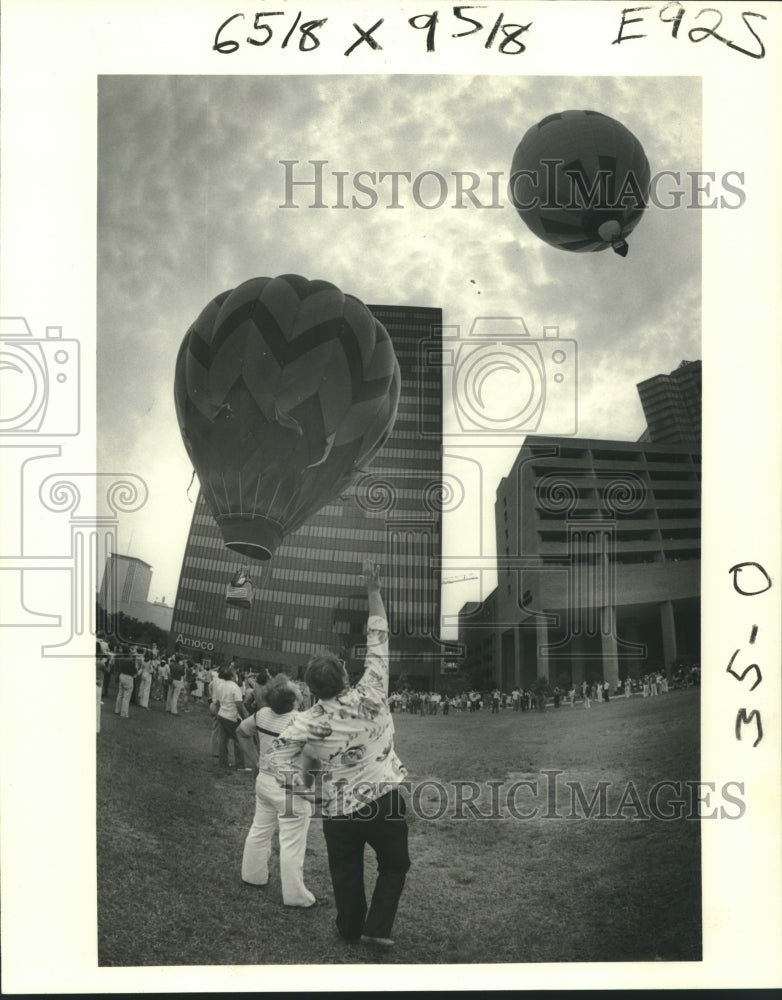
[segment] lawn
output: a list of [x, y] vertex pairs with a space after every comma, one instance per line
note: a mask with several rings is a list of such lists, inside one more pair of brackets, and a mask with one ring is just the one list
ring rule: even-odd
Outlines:
[[[680, 820], [660, 819], [649, 804], [649, 790], [659, 781], [690, 782], [699, 778], [699, 692], [695, 689], [652, 698], [613, 699], [608, 705], [519, 713], [508, 710], [430, 717], [396, 713], [397, 750], [410, 772], [410, 851], [412, 864], [394, 928], [395, 950], [379, 954], [338, 941], [321, 825], [316, 818], [310, 828], [305, 874], [308, 887], [327, 904], [307, 911], [283, 908], [274, 858], [270, 883], [262, 889], [247, 887], [240, 880], [241, 848], [253, 814], [253, 775], [242, 772], [219, 773], [210, 751], [210, 715], [203, 704], [173, 718], [155, 701], [147, 712], [132, 706], [129, 720], [118, 719], [107, 697], [97, 741], [97, 805], [99, 965], [108, 966], [228, 965], [369, 963], [399, 964], [609, 961], [695, 961], [701, 959], [701, 888], [699, 824], [684, 806]], [[660, 809], [675, 813], [676, 788], [659, 795]], [[595, 792], [605, 783], [605, 809]], [[579, 783], [584, 799], [572, 791], [571, 783]], [[374, 867], [367, 852], [367, 876]]]

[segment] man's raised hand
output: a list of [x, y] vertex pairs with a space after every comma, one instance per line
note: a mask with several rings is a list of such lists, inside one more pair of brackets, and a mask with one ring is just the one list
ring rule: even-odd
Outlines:
[[380, 592], [381, 587], [380, 568], [371, 558], [364, 558], [362, 568], [362, 575], [364, 584], [368, 592]]

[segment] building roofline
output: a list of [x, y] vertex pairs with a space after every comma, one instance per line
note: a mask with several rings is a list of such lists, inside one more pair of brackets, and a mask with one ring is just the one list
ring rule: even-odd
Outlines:
[[666, 452], [679, 450], [684, 453], [702, 450], [700, 442], [673, 443], [620, 439], [585, 438], [564, 436], [532, 435], [527, 435], [520, 451], [531, 445], [559, 445], [567, 447], [622, 447], [628, 450], [658, 450]]
[[374, 309], [378, 309], [400, 311], [411, 313], [424, 311], [442, 313], [442, 307], [419, 305], [396, 305], [376, 303], [367, 303], [367, 307], [370, 311]]
[[152, 565], [139, 558], [121, 554], [119, 553], [111, 553], [109, 558], [114, 558], [121, 559], [127, 561], [138, 563], [151, 569], [153, 568]]

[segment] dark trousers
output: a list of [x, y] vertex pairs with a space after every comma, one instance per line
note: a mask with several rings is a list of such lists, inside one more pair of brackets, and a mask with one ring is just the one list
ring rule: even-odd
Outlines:
[[[390, 938], [399, 900], [410, 865], [405, 803], [396, 788], [357, 811], [348, 815], [323, 818], [323, 827], [337, 911], [336, 923], [340, 935], [347, 940], [355, 940], [363, 934], [374, 937]], [[364, 885], [364, 844], [371, 845], [377, 859], [378, 873], [368, 914]]]
[[244, 759], [236, 733], [239, 724], [239, 720], [232, 720], [219, 716], [217, 716], [219, 740], [218, 747], [219, 765], [225, 768], [229, 767], [229, 759], [228, 748], [229, 744], [233, 744], [234, 760], [236, 768], [244, 766]]

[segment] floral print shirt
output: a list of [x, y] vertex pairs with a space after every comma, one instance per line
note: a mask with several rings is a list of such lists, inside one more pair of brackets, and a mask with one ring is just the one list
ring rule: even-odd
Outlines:
[[267, 757], [267, 765], [282, 786], [304, 787], [300, 769], [304, 757], [314, 758], [322, 768], [316, 779], [315, 792], [321, 803], [324, 817], [349, 814], [384, 794], [404, 780], [407, 772], [394, 751], [394, 725], [388, 702], [389, 667], [388, 662], [388, 627], [385, 618], [370, 615], [367, 627], [367, 650], [364, 674], [358, 684], [335, 697], [317, 701], [311, 708], [294, 716], [282, 735], [274, 743]]

